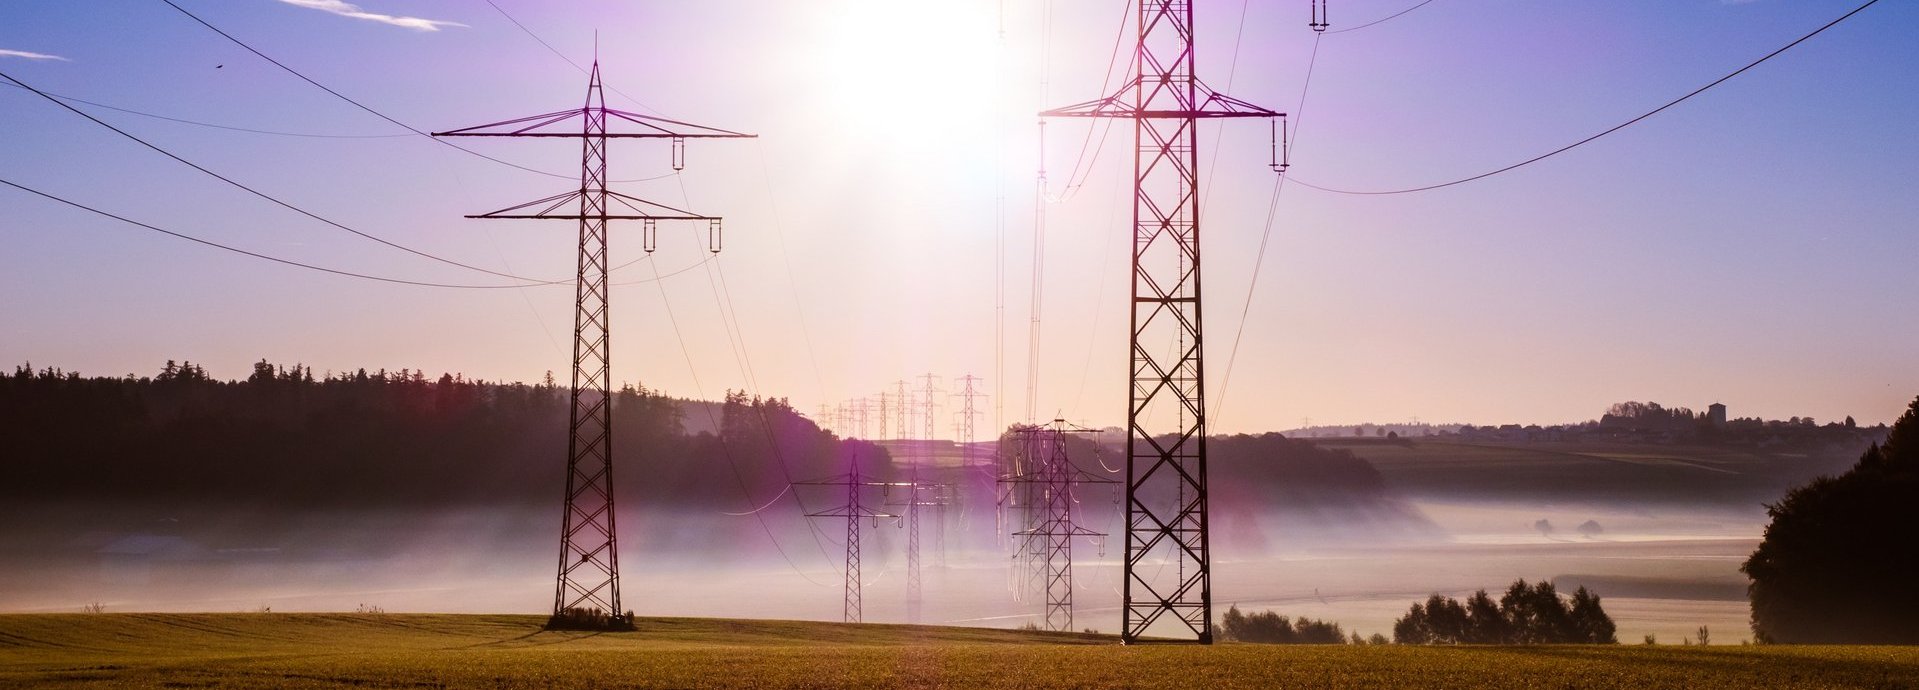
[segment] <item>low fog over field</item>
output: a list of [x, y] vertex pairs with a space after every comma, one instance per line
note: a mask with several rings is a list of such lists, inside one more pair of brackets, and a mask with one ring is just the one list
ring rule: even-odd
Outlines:
[[[111, 611], [354, 610], [541, 613], [551, 606], [564, 444], [564, 390], [403, 376], [311, 381], [295, 372], [246, 382], [97, 380], [63, 376], [1, 376], [8, 480], [0, 491], [0, 611], [74, 611], [97, 601]], [[1628, 642], [1652, 632], [1672, 642], [1707, 624], [1722, 642], [1745, 637], [1746, 606], [1739, 564], [1756, 544], [1766, 518], [1763, 505], [1794, 484], [1845, 467], [1874, 432], [1860, 429], [1753, 447], [1725, 440], [1689, 442], [1473, 439], [1456, 434], [1412, 439], [1290, 439], [1277, 435], [1216, 437], [1210, 443], [1216, 616], [1230, 604], [1339, 621], [1350, 631], [1390, 633], [1391, 620], [1424, 596], [1501, 589], [1518, 577], [1599, 592]], [[995, 476], [993, 444], [841, 440], [775, 399], [688, 406], [635, 389], [618, 397], [618, 491], [624, 602], [638, 614], [838, 620], [845, 522], [802, 515], [844, 500], [843, 488], [789, 484], [843, 473], [851, 456], [876, 477], [900, 481], [917, 460], [925, 477], [952, 485], [948, 506], [923, 512], [924, 622], [1011, 627], [1034, 621], [1042, 598], [1023, 589]], [[1074, 543], [1076, 627], [1116, 632], [1119, 600], [1119, 485], [1088, 482], [1077, 487], [1075, 513], [1083, 527], [1116, 536]], [[883, 518], [861, 523], [866, 621], [904, 622], [906, 530], [901, 519]], [[1108, 432], [1075, 438], [1068, 450], [1088, 477], [1116, 477], [1125, 455]], [[902, 495], [875, 487], [862, 500], [897, 514]], [[93, 434], [74, 432], [83, 417]]]

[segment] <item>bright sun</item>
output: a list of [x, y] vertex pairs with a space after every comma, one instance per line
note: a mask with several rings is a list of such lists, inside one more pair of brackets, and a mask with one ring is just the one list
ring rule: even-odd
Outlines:
[[993, 6], [987, 2], [907, 0], [840, 0], [821, 13], [823, 24], [816, 68], [826, 87], [824, 94], [858, 131], [897, 149], [922, 151], [935, 140], [961, 134], [991, 131], [997, 53], [997, 29]]

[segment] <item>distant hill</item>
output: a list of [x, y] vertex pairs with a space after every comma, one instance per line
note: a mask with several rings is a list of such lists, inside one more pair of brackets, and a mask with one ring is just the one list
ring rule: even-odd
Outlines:
[[1776, 501], [1789, 488], [1817, 476], [1843, 471], [1871, 440], [1864, 436], [1805, 445], [1758, 448], [1738, 445], [1698, 443], [1683, 444], [1608, 440], [1468, 441], [1455, 438], [1386, 439], [1368, 438], [1317, 438], [1304, 441], [1326, 449], [1347, 451], [1367, 460], [1394, 490], [1419, 499], [1550, 502], [1599, 505], [1738, 506], [1756, 510], [1761, 504]]

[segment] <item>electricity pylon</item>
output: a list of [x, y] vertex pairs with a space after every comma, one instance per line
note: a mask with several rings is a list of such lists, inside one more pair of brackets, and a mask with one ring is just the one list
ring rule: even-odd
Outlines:
[[898, 430], [897, 439], [902, 441], [912, 438], [908, 422], [908, 409], [911, 405], [906, 382], [903, 378], [895, 382], [896, 389], [894, 398], [897, 402], [895, 410], [895, 423]]
[[1069, 433], [1094, 433], [1091, 429], [1069, 427], [1065, 421], [1056, 419], [1049, 426], [1019, 425], [1010, 432], [1018, 441], [1031, 472], [1002, 478], [1002, 482], [1025, 489], [1024, 494], [1029, 497], [1027, 527], [1015, 533], [1025, 562], [1028, 588], [1044, 591], [1043, 621], [1046, 630], [1069, 631], [1073, 629], [1073, 596], [1072, 541], [1076, 538], [1101, 539], [1105, 534], [1081, 527], [1073, 514], [1077, 487], [1084, 484], [1112, 484], [1118, 482], [1082, 471], [1070, 460], [1066, 440]]
[[920, 575], [921, 553], [920, 531], [916, 517], [922, 508], [933, 508], [937, 511], [942, 510], [946, 502], [945, 491], [950, 487], [944, 483], [925, 481], [916, 464], [909, 470], [909, 480], [905, 482], [883, 482], [879, 484], [889, 487], [905, 487], [906, 495], [902, 501], [888, 504], [906, 508], [908, 539], [907, 617], [909, 623], [920, 623], [923, 603], [923, 589]]
[[970, 374], [957, 378], [963, 389], [954, 395], [962, 399], [962, 407], [959, 412], [958, 439], [962, 444], [962, 467], [969, 472], [975, 469], [975, 454], [972, 445], [976, 439], [976, 430], [975, 421], [982, 413], [975, 405], [976, 400], [987, 396], [976, 388], [975, 384], [983, 379]]
[[843, 570], [844, 581], [843, 622], [858, 623], [863, 621], [861, 585], [860, 519], [871, 520], [876, 528], [878, 519], [899, 517], [891, 514], [879, 512], [866, 507], [862, 499], [862, 489], [866, 487], [897, 485], [860, 474], [857, 456], [852, 456], [847, 474], [828, 478], [794, 483], [798, 485], [840, 486], [845, 488], [845, 503], [822, 511], [807, 513], [807, 517], [836, 517], [846, 519], [845, 564]]
[[[961, 445], [960, 480], [954, 493], [959, 502], [960, 535], [971, 535], [972, 503], [965, 497], [980, 495], [975, 489], [990, 490], [990, 482], [994, 480], [993, 470], [981, 468], [975, 445], [977, 438], [976, 420], [984, 413], [975, 405], [977, 400], [988, 396], [977, 389], [976, 384], [984, 379], [968, 374], [957, 379], [963, 389], [954, 395], [962, 399], [961, 409], [957, 414], [956, 437]], [[941, 566], [944, 567], [945, 552], [943, 545], [940, 551]], [[979, 482], [988, 482], [983, 487]]]
[[[709, 252], [720, 252], [721, 219], [680, 210], [607, 189], [608, 138], [671, 139], [673, 169], [681, 169], [686, 138], [750, 138], [756, 136], [606, 108], [597, 57], [590, 72], [585, 104], [579, 108], [432, 134], [432, 136], [581, 138], [582, 164], [579, 188], [512, 207], [467, 218], [567, 220], [578, 221], [576, 298], [565, 502], [552, 624], [570, 611], [603, 610], [617, 626], [629, 624], [621, 607], [613, 486], [612, 412], [608, 291], [608, 232], [612, 220], [639, 220], [643, 222], [642, 247], [649, 253], [655, 249], [655, 222], [662, 220], [707, 221]], [[608, 131], [609, 120], [639, 127], [638, 132]], [[562, 129], [577, 118], [578, 129]]]
[[[1206, 645], [1213, 642], [1209, 544], [1201, 302], [1198, 120], [1221, 118], [1282, 118], [1283, 114], [1215, 92], [1196, 76], [1193, 0], [1137, 0], [1137, 41], [1130, 77], [1117, 93], [1100, 99], [1042, 112], [1041, 117], [1123, 118], [1134, 121], [1135, 145], [1130, 359], [1121, 640], [1126, 643], [1142, 642], [1150, 632], [1167, 642], [1169, 633]], [[1173, 622], [1154, 630], [1168, 615]]]

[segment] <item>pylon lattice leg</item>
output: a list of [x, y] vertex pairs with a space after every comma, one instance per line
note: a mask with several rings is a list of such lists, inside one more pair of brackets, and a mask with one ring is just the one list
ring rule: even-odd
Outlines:
[[620, 600], [612, 469], [612, 402], [610, 386], [610, 331], [608, 322], [606, 144], [601, 88], [596, 67], [590, 81], [582, 142], [582, 170], [567, 482], [560, 556], [553, 613], [557, 615], [572, 609], [598, 609], [616, 617], [624, 615]]

